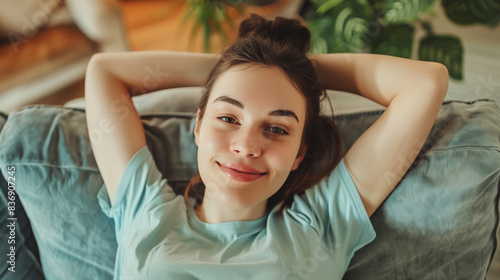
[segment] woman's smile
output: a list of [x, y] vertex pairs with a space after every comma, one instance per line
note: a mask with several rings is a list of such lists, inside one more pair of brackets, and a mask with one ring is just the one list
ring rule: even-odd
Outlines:
[[232, 163], [224, 163], [216, 162], [219, 168], [224, 175], [233, 180], [241, 182], [252, 182], [257, 180], [268, 174], [266, 172], [262, 172], [260, 171], [245, 165]]

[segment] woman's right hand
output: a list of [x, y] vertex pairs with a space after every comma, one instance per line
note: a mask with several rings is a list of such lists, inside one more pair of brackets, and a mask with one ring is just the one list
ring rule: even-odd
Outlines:
[[163, 51], [142, 51], [137, 52], [100, 53], [93, 56], [87, 68], [85, 86], [86, 119], [91, 144], [95, 159], [106, 186], [111, 203], [126, 166], [135, 153], [146, 144], [145, 133], [139, 116], [131, 99], [131, 95], [138, 95], [161, 89], [178, 87], [195, 86], [202, 86], [209, 73], [219, 58], [219, 54], [211, 54]]

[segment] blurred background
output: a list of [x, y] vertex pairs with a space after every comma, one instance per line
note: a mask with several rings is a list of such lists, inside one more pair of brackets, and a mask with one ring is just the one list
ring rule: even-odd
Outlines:
[[380, 53], [408, 58], [441, 62], [447, 66], [450, 74], [450, 84], [447, 99], [471, 101], [486, 98], [500, 100], [500, 0], [218, 0], [23, 0], [0, 0], [0, 111], [7, 113], [13, 109], [32, 104], [64, 105], [68, 101], [84, 96], [84, 76], [87, 63], [93, 54], [99, 52], [153, 50], [168, 50], [202, 52], [219, 52], [236, 38], [236, 26], [249, 13], [257, 13], [270, 18], [280, 16], [300, 18], [312, 31], [312, 53], [350, 52]]

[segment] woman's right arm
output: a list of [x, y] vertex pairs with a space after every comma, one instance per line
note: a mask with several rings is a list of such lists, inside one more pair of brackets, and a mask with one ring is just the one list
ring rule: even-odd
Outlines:
[[160, 89], [191, 86], [202, 86], [209, 73], [219, 58], [219, 54], [210, 54], [166, 51], [142, 51], [136, 52], [101, 53], [93, 56], [88, 65], [86, 74], [85, 87], [86, 118], [89, 136], [95, 159], [106, 186], [111, 203], [126, 166], [135, 153], [146, 144], [145, 133], [139, 116], [131, 100], [131, 96], [142, 94]]

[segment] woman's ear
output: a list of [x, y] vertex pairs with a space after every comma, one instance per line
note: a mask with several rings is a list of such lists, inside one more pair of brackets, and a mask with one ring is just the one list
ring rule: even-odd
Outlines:
[[297, 169], [300, 165], [300, 164], [304, 158], [306, 154], [308, 147], [307, 145], [302, 145], [300, 149], [298, 154], [294, 162], [291, 170], [293, 171]]
[[201, 113], [200, 109], [197, 110], [196, 121], [195, 127], [194, 129], [195, 143], [198, 147], [199, 135], [199, 131], [201, 123], [201, 117], [200, 119]]

